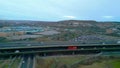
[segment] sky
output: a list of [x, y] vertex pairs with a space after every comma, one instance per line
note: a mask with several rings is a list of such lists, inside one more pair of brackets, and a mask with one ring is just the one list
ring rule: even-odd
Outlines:
[[51, 21], [68, 20], [88, 20], [105, 21], [120, 21], [120, 0], [0, 0], [0, 19], [9, 20], [32, 20], [47, 21]]

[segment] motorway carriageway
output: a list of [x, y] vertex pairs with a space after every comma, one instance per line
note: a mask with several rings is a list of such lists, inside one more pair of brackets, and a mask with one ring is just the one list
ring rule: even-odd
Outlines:
[[[37, 46], [62, 46], [69, 45], [67, 46], [72, 45], [81, 45], [79, 46], [84, 45], [103, 45], [101, 44], [82, 44], [78, 42], [52, 42], [54, 43], [50, 42], [26, 42], [22, 43], [21, 42], [19, 43], [20, 42], [16, 43], [11, 42], [13, 43], [9, 42], [7, 43], [0, 43], [0, 48], [6, 48], [19, 47], [27, 47], [32, 46], [30, 47], [34, 46], [32, 47]], [[118, 44], [104, 44], [107, 45], [120, 45]]]

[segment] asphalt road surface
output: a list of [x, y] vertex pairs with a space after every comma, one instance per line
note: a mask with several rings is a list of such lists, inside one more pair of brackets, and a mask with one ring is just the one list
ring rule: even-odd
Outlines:
[[33, 60], [34, 56], [32, 55], [23, 55], [23, 60], [20, 68], [33, 68], [33, 63], [35, 62]]

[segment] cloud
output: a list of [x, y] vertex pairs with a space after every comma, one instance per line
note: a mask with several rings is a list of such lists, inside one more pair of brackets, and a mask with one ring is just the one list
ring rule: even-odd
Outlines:
[[104, 18], [109, 19], [114, 18], [114, 16], [101, 16]]
[[71, 19], [75, 19], [77, 17], [73, 16], [62, 16], [65, 18]]

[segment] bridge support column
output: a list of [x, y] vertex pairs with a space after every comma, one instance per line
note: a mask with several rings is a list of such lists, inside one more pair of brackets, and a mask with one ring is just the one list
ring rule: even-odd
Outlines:
[[75, 52], [73, 50], [72, 55], [75, 55]]
[[46, 53], [44, 53], [43, 56], [46, 56]]

